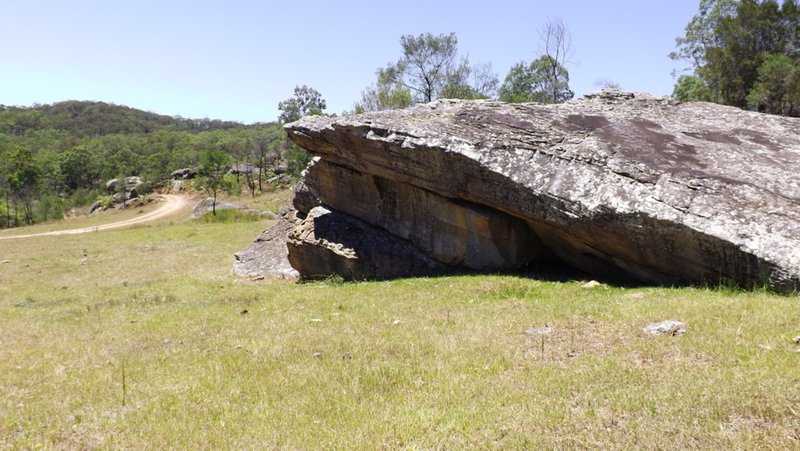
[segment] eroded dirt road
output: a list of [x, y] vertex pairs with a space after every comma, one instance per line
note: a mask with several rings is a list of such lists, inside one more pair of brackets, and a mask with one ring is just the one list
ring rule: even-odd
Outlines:
[[94, 226], [80, 228], [46, 232], [30, 234], [5, 236], [0, 237], [0, 240], [17, 239], [47, 236], [70, 235], [88, 233], [121, 228], [152, 221], [172, 215], [176, 213], [186, 206], [188, 201], [186, 197], [178, 195], [161, 195], [166, 201], [155, 210], [134, 218], [122, 221]]

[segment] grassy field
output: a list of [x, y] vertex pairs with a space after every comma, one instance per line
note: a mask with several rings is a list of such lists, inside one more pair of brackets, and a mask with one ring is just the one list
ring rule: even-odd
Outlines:
[[[301, 284], [238, 281], [229, 274], [233, 253], [243, 248], [267, 225], [263, 221], [223, 224], [175, 219], [137, 228], [90, 234], [0, 242], [0, 292], [0, 448], [286, 448], [290, 449], [571, 448], [800, 448], [800, 354], [793, 338], [800, 335], [799, 298], [722, 289], [634, 287], [580, 288], [585, 281], [553, 282], [513, 276], [465, 276], [358, 283], [320, 282]], [[647, 323], [668, 319], [686, 321], [689, 331], [681, 337], [650, 337], [640, 331]], [[547, 325], [550, 334], [536, 333]]]

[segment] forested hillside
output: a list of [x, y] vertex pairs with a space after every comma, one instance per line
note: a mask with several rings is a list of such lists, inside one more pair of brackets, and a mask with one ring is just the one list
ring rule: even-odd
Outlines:
[[205, 119], [196, 120], [179, 118], [147, 112], [127, 107], [100, 102], [78, 101], [72, 100], [49, 105], [38, 105], [30, 108], [24, 107], [9, 107], [0, 105], [0, 133], [16, 135], [23, 135], [29, 130], [52, 129], [66, 131], [76, 135], [87, 136], [94, 136], [125, 133], [146, 133], [166, 127], [179, 131], [205, 131], [246, 127], [239, 123]]
[[[198, 166], [201, 153], [210, 149], [217, 149], [229, 154], [236, 163], [248, 162], [261, 167], [279, 163], [287, 157], [290, 161], [296, 150], [287, 146], [285, 135], [278, 123], [248, 125], [205, 119], [198, 120], [169, 117], [122, 106], [98, 102], [67, 101], [50, 105], [37, 105], [29, 108], [0, 106], [0, 227], [11, 227], [61, 217], [66, 209], [92, 202], [99, 194], [105, 194], [104, 183], [109, 179], [137, 175], [152, 186], [166, 180], [174, 169]], [[287, 166], [298, 172], [305, 160], [300, 155], [300, 161]]]

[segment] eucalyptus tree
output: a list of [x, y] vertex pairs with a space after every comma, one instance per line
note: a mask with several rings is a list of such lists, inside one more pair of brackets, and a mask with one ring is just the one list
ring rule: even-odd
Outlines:
[[278, 120], [282, 123], [286, 123], [293, 122], [307, 115], [321, 115], [326, 108], [326, 103], [319, 91], [306, 85], [295, 87], [293, 96], [283, 101], [279, 102], [278, 108], [281, 112]]
[[550, 103], [561, 103], [573, 98], [574, 92], [569, 89], [569, 74], [566, 68], [560, 65], [556, 66], [555, 77], [553, 73], [553, 61], [548, 55], [543, 55], [529, 64], [522, 62], [515, 64], [510, 70], [499, 90], [499, 100], [514, 103], [527, 102]]
[[677, 38], [675, 51], [670, 54], [671, 59], [689, 61], [692, 72], [679, 78], [673, 92], [674, 97], [683, 101], [705, 100], [769, 113], [796, 116], [800, 116], [800, 6], [797, 0], [784, 0], [781, 4], [776, 0], [700, 0], [699, 10], [686, 27], [684, 36]]
[[205, 150], [201, 155], [199, 173], [202, 185], [212, 198], [212, 214], [216, 216], [216, 205], [219, 192], [229, 189], [232, 184], [225, 178], [231, 167], [231, 156], [218, 148], [212, 147]]
[[514, 65], [510, 70], [499, 90], [499, 99], [503, 101], [514, 102], [561, 103], [571, 99], [575, 94], [569, 87], [569, 74], [566, 65], [571, 58], [573, 53], [570, 33], [561, 19], [552, 19], [539, 29], [539, 35], [541, 42], [541, 55], [530, 63], [523, 61]]
[[356, 104], [356, 112], [366, 111], [404, 108], [415, 103], [424, 103], [441, 98], [490, 98], [494, 96], [498, 83], [497, 76], [492, 72], [490, 64], [471, 65], [467, 57], [458, 58], [458, 40], [455, 33], [434, 35], [429, 32], [417, 35], [404, 35], [400, 37], [401, 56], [398, 60], [376, 70], [377, 82], [363, 91], [361, 101]]

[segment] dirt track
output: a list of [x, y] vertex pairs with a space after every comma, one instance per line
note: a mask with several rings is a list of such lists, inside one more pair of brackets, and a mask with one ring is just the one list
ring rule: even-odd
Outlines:
[[174, 195], [162, 195], [166, 202], [155, 210], [140, 216], [127, 220], [95, 226], [64, 230], [21, 235], [6, 236], [0, 237], [1, 240], [47, 236], [70, 235], [95, 232], [126, 227], [151, 221], [168, 216], [177, 212], [186, 206], [187, 200], [184, 196]]

